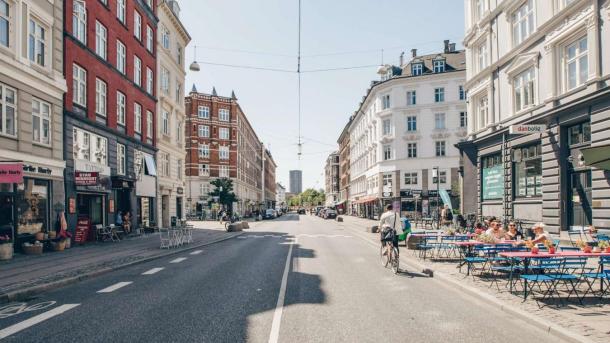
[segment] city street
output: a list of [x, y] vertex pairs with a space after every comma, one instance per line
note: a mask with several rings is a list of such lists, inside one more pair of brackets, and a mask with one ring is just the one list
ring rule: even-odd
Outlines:
[[0, 339], [9, 342], [312, 342], [377, 342], [381, 341], [476, 342], [510, 342], [535, 337], [537, 342], [558, 341], [529, 324], [445, 286], [438, 281], [408, 269], [396, 276], [379, 264], [378, 249], [345, 224], [310, 216], [290, 214], [265, 223], [234, 238], [199, 249], [137, 265], [46, 293], [23, 304], [17, 303], [0, 305]]

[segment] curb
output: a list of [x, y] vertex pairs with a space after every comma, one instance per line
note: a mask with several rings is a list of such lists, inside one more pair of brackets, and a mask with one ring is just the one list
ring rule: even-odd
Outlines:
[[42, 293], [49, 290], [75, 283], [91, 278], [95, 277], [114, 271], [130, 267], [139, 264], [174, 255], [186, 252], [217, 243], [228, 240], [243, 234], [243, 231], [239, 231], [228, 237], [225, 237], [195, 245], [178, 250], [169, 251], [166, 253], [148, 257], [111, 267], [105, 267], [89, 272], [84, 273], [78, 276], [74, 276], [22, 289], [5, 293], [0, 293], [0, 304], [24, 300], [34, 295]]
[[[540, 317], [530, 314], [523, 310], [511, 305], [509, 305], [489, 294], [481, 293], [478, 289], [465, 285], [452, 277], [439, 272], [435, 272], [433, 277], [450, 284], [460, 291], [468, 296], [483, 300], [485, 304], [504, 312], [514, 316], [519, 319], [531, 325], [538, 327], [548, 334], [569, 342], [594, 342], [586, 337], [571, 331]], [[401, 261], [404, 261], [406, 265], [418, 270], [429, 268], [424, 265], [416, 261], [409, 260], [403, 255]], [[368, 243], [378, 245], [369, 239], [357, 233], [357, 236], [364, 240]]]

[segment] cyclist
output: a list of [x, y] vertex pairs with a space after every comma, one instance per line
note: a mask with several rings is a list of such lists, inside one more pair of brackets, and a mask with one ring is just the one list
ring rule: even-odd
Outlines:
[[[380, 216], [379, 226], [381, 234], [381, 241], [383, 242], [387, 240], [386, 237], [390, 235], [391, 229], [393, 232], [393, 246], [398, 249], [398, 235], [403, 234], [402, 222], [397, 213], [393, 211], [393, 206], [389, 203], [386, 207], [386, 211]], [[389, 250], [384, 253], [389, 255]]]

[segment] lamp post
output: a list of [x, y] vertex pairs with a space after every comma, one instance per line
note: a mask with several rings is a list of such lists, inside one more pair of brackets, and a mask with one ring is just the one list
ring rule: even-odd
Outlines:
[[194, 49], [194, 59], [192, 63], [190, 64], [189, 69], [192, 71], [198, 72], [200, 71], [200, 67], [197, 61], [197, 47], [195, 44]]

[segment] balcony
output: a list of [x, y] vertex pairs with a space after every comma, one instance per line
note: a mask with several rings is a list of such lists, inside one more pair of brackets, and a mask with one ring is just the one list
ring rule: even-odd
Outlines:
[[436, 140], [440, 139], [444, 139], [450, 137], [451, 134], [450, 133], [448, 129], [435, 129], [431, 131], [430, 137]]
[[416, 141], [421, 139], [421, 135], [419, 131], [406, 131], [402, 136], [403, 140], [408, 141]]

